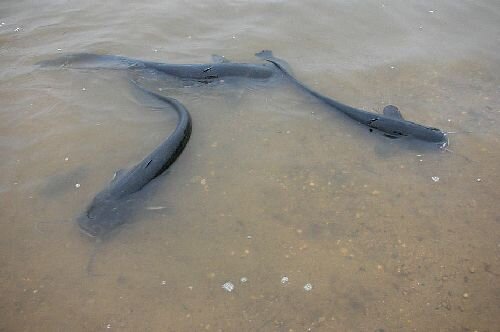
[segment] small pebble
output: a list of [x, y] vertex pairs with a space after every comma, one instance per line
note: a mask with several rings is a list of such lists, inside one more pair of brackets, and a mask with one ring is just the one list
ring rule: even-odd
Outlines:
[[253, 236], [249, 235], [248, 234], [247, 239], [252, 239], [252, 237]]
[[441, 179], [439, 177], [435, 176], [431, 177], [431, 179], [435, 182], [437, 182]]
[[469, 298], [469, 294], [468, 293], [464, 293], [463, 296], [465, 298]]
[[434, 13], [434, 10], [429, 10], [428, 12], [430, 13]]
[[222, 286], [223, 289], [229, 292], [232, 292], [234, 289], [234, 284], [232, 282], [228, 281], [229, 282], [224, 283]]
[[63, 160], [68, 161], [69, 159], [69, 157], [65, 157], [65, 159]]
[[245, 277], [241, 277], [240, 280], [241, 283], [245, 283], [249, 280]]
[[21, 29], [22, 28], [18, 27], [13, 31], [17, 32], [21, 30]]
[[166, 285], [166, 281], [164, 279], [161, 283], [161, 285]]
[[308, 283], [304, 285], [304, 290], [307, 291], [311, 291], [312, 289], [313, 288], [311, 283]]
[[80, 188], [81, 185], [78, 183], [76, 183], [75, 186], [76, 188]]
[[86, 91], [86, 88], [82, 88], [82, 91]]
[[111, 324], [107, 324], [106, 327], [108, 329], [112, 328], [111, 327]]
[[481, 178], [477, 178], [476, 180], [477, 182], [481, 182]]
[[283, 276], [281, 279], [281, 284], [286, 285], [288, 283], [289, 279], [287, 276]]

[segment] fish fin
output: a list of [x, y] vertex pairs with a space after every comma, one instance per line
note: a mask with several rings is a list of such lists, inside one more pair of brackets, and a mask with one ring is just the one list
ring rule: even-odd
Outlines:
[[213, 63], [229, 63], [230, 61], [223, 56], [215, 54], [212, 54], [211, 58]]
[[388, 105], [384, 107], [383, 112], [384, 115], [392, 118], [399, 119], [403, 120], [404, 119], [401, 113], [397, 107], [393, 105]]
[[263, 50], [259, 52], [254, 55], [264, 60], [273, 59], [274, 57], [273, 52], [270, 50]]
[[274, 57], [273, 52], [270, 50], [263, 50], [255, 54], [258, 58], [271, 62], [281, 69], [283, 71], [289, 75], [293, 77], [293, 72], [290, 65], [284, 60]]
[[118, 169], [114, 174], [112, 179], [111, 182], [112, 183], [117, 181], [124, 175], [125, 171], [124, 169]]

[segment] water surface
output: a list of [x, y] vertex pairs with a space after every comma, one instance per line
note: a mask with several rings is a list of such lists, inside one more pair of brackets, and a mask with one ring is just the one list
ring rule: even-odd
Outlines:
[[[120, 1], [3, 1], [0, 5], [0, 226], [0, 331], [107, 331], [496, 331], [500, 325], [499, 260], [499, 168], [500, 6], [497, 1], [220, 1], [151, 1], [145, 4]], [[397, 105], [407, 119], [451, 131], [450, 152], [423, 150], [375, 134], [323, 106], [284, 81], [253, 82], [245, 81], [184, 87], [180, 84], [144, 75], [145, 84], [181, 101], [193, 115], [193, 135], [185, 151], [168, 172], [144, 191], [142, 206], [132, 221], [99, 246], [89, 274], [86, 268], [96, 244], [80, 233], [74, 219], [119, 168], [131, 166], [152, 150], [175, 127], [175, 115], [151, 110], [133, 95], [124, 71], [42, 70], [33, 64], [67, 53], [82, 52], [117, 54], [154, 61], [180, 63], [206, 63], [214, 52], [236, 61], [260, 62], [252, 54], [266, 48], [289, 62], [298, 78], [315, 89], [348, 104], [377, 112], [389, 103]], [[220, 287], [229, 280], [236, 287], [230, 293]]]

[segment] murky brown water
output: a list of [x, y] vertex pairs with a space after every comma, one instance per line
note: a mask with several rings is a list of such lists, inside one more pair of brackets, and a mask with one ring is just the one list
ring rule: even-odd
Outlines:
[[[500, 5], [498, 1], [199, 1], [157, 1], [146, 4], [116, 1], [3, 1], [0, 5], [0, 224], [0, 331], [407, 331], [499, 331], [500, 285], [499, 143], [500, 107]], [[73, 220], [119, 168], [134, 164], [161, 142], [176, 123], [172, 114], [150, 111], [135, 99], [122, 71], [39, 70], [33, 63], [65, 53], [82, 52], [108, 53], [164, 62], [203, 63], [215, 52], [233, 60], [258, 62], [252, 54], [267, 47], [289, 62], [299, 78], [321, 92], [355, 106], [380, 111], [388, 102], [398, 105], [407, 119], [452, 131], [450, 153], [413, 150], [377, 135], [330, 111], [285, 82], [183, 88], [163, 86], [165, 93], [181, 100], [192, 113], [194, 132], [187, 148], [168, 173], [148, 188], [146, 203], [135, 219], [98, 247], [90, 276], [85, 269], [96, 245], [81, 234]], [[228, 280], [236, 286], [231, 293], [220, 288]]]

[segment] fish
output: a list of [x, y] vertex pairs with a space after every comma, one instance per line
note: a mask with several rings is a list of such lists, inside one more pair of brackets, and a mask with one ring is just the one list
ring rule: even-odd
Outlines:
[[237, 77], [253, 79], [268, 79], [278, 72], [273, 65], [266, 63], [255, 64], [249, 63], [237, 63], [231, 62], [219, 55], [212, 55], [213, 63], [205, 64], [174, 64], [146, 61], [115, 55], [103, 55], [87, 53], [77, 53], [62, 56], [55, 59], [46, 60], [38, 62], [37, 65], [41, 67], [58, 67], [80, 69], [89, 69], [144, 70], [155, 70], [164, 74], [183, 79], [195, 80], [203, 82], [209, 82], [231, 77]]
[[383, 114], [365, 111], [347, 105], [319, 93], [310, 88], [295, 78], [289, 66], [284, 60], [274, 57], [272, 51], [268, 50], [264, 50], [255, 54], [259, 58], [274, 64], [287, 77], [297, 86], [304, 91], [330, 107], [344, 114], [350, 118], [368, 127], [371, 133], [374, 130], [381, 132], [385, 136], [392, 139], [405, 138], [411, 138], [437, 145], [440, 149], [445, 149], [449, 144], [447, 133], [437, 128], [426, 126], [404, 119], [401, 113], [397, 107], [393, 105], [387, 105], [383, 110]]
[[102, 238], [114, 229], [123, 224], [129, 219], [131, 214], [130, 203], [135, 194], [139, 192], [152, 181], [168, 169], [182, 153], [190, 138], [192, 130], [192, 121], [189, 111], [176, 99], [160, 95], [135, 84], [137, 88], [157, 101], [160, 101], [165, 109], [169, 107], [173, 108], [177, 114], [178, 120], [176, 127], [172, 133], [156, 148], [141, 161], [134, 166], [127, 170], [118, 170], [109, 184], [95, 196], [84, 212], [77, 219], [77, 224], [84, 233], [92, 237]]

